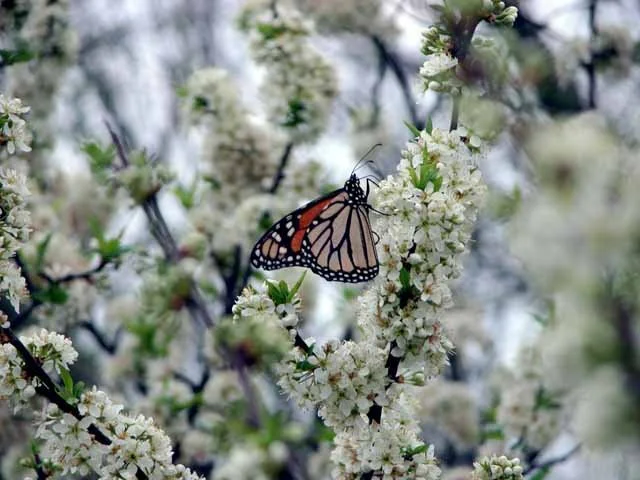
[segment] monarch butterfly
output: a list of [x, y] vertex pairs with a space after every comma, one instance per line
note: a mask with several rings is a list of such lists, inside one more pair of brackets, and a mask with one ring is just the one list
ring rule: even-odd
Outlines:
[[367, 202], [369, 191], [369, 182], [365, 193], [354, 170], [344, 186], [313, 201], [290, 213], [277, 222], [258, 240], [251, 253], [251, 263], [254, 267], [270, 270], [294, 266], [308, 267], [315, 273], [330, 281], [356, 283], [368, 281], [376, 277], [379, 271], [379, 265], [369, 218], [369, 210], [373, 209]]

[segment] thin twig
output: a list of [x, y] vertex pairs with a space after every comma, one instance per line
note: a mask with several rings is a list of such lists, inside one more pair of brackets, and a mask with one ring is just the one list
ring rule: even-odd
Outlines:
[[449, 130], [452, 131], [458, 128], [460, 108], [460, 95], [453, 95], [452, 98], [453, 102], [451, 119], [450, 124]]
[[371, 39], [380, 57], [384, 60], [396, 77], [400, 86], [412, 123], [421, 131], [424, 126], [424, 122], [419, 119], [414, 96], [406, 72], [405, 72], [400, 60], [395, 53], [390, 50], [382, 38], [376, 35], [372, 35]]
[[50, 477], [49, 476], [45, 471], [43, 467], [41, 458], [40, 457], [36, 452], [34, 455], [34, 464], [35, 462], [34, 468], [36, 472], [38, 480], [45, 480]]
[[371, 116], [368, 127], [372, 128], [378, 127], [381, 107], [380, 102], [380, 92], [388, 67], [387, 62], [383, 55], [379, 54], [378, 57], [378, 74], [376, 80], [373, 85], [371, 91], [371, 97], [372, 109]]
[[114, 355], [117, 351], [118, 346], [120, 337], [122, 333], [122, 326], [119, 327], [116, 332], [113, 340], [110, 341], [106, 339], [103, 333], [99, 331], [95, 325], [89, 320], [85, 320], [77, 324], [78, 327], [82, 328], [91, 334], [100, 346], [104, 350], [111, 355]]
[[[0, 343], [9, 343], [15, 347], [24, 364], [24, 370], [28, 376], [38, 378], [42, 384], [35, 388], [36, 392], [57, 406], [62, 412], [70, 414], [80, 421], [84, 418], [75, 405], [68, 403], [58, 392], [58, 387], [49, 375], [45, 372], [40, 363], [14, 333], [11, 328], [0, 327]], [[87, 430], [97, 442], [103, 445], [111, 445], [111, 439], [94, 424], [88, 426]], [[143, 480], [148, 478], [142, 471], [138, 469], [136, 475], [139, 480]]]
[[536, 471], [549, 468], [566, 461], [580, 450], [581, 446], [582, 445], [578, 444], [564, 454], [560, 456], [544, 461], [538, 464], [533, 464], [524, 469], [523, 474], [527, 475]]
[[284, 172], [287, 166], [289, 160], [291, 156], [292, 150], [294, 146], [293, 142], [288, 142], [281, 156], [277, 171], [270, 188], [268, 192], [272, 194], [276, 193], [282, 181], [285, 177]]
[[83, 272], [72, 273], [56, 278], [50, 276], [44, 272], [39, 272], [38, 275], [45, 279], [45, 280], [51, 284], [60, 284], [69, 283], [76, 280], [87, 280], [96, 274], [102, 271], [109, 263], [106, 259], [102, 258], [99, 263], [96, 267]]
[[[143, 210], [148, 220], [152, 227], [152, 233], [162, 249], [167, 261], [174, 264], [178, 261], [179, 257], [177, 245], [158, 206], [156, 194], [153, 194], [143, 201]], [[186, 302], [187, 310], [194, 321], [202, 321], [210, 329], [213, 325], [213, 319], [208, 310], [204, 300], [195, 282], [192, 282], [191, 289]], [[124, 167], [130, 164], [127, 153], [120, 139], [108, 123], [106, 123], [107, 128], [119, 158]]]
[[595, 39], [598, 33], [596, 22], [596, 17], [598, 0], [589, 0], [588, 10], [589, 26], [591, 41], [590, 50], [591, 48], [591, 58], [585, 65], [588, 78], [588, 109], [596, 109], [597, 80], [595, 60], [596, 54], [594, 51], [594, 47]]

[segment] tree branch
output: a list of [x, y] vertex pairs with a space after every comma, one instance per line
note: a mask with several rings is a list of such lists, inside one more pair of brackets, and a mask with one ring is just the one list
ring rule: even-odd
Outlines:
[[[142, 206], [145, 214], [152, 228], [152, 233], [160, 245], [166, 258], [169, 263], [174, 264], [178, 261], [179, 257], [177, 245], [158, 206], [156, 193], [143, 200]], [[214, 324], [213, 319], [210, 314], [199, 290], [194, 281], [192, 281], [191, 289], [186, 303], [187, 309], [190, 315], [194, 321], [202, 321], [207, 327], [211, 328]], [[124, 166], [129, 166], [128, 156], [120, 139], [107, 122], [106, 125], [111, 137], [112, 141], [116, 148], [117, 155]]]
[[588, 10], [590, 38], [591, 39], [590, 54], [590, 60], [585, 66], [588, 78], [588, 109], [596, 109], [597, 80], [595, 60], [596, 54], [593, 47], [597, 34], [598, 34], [596, 22], [596, 17], [598, 0], [589, 0]]
[[284, 172], [286, 168], [292, 152], [294, 146], [293, 142], [289, 142], [285, 147], [279, 163], [277, 171], [270, 188], [268, 192], [272, 194], [276, 193], [282, 181], [285, 177]]
[[407, 76], [397, 55], [390, 50], [382, 38], [376, 35], [371, 35], [371, 39], [380, 57], [389, 67], [396, 77], [400, 86], [411, 121], [419, 130], [423, 130], [425, 122], [419, 119], [414, 96]]
[[523, 474], [526, 475], [530, 474], [542, 469], [547, 469], [566, 461], [580, 450], [581, 446], [579, 443], [570, 450], [564, 454], [560, 456], [544, 461], [538, 464], [534, 463], [524, 469]]

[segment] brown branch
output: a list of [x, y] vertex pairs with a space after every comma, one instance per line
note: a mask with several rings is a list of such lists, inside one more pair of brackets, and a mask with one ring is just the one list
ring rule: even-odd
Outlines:
[[[154, 193], [144, 200], [142, 204], [143, 210], [151, 226], [153, 236], [161, 247], [166, 258], [169, 263], [174, 264], [178, 261], [179, 257], [177, 245], [158, 206], [156, 193]], [[207, 308], [204, 300], [196, 284], [192, 281], [191, 289], [186, 302], [187, 310], [194, 321], [201, 321], [210, 329], [214, 324], [213, 319]], [[108, 123], [106, 125], [119, 158], [124, 167], [130, 164], [127, 153], [121, 140]]]
[[109, 263], [106, 259], [101, 258], [99, 264], [95, 267], [84, 272], [72, 273], [56, 278], [50, 276], [44, 272], [39, 272], [38, 275], [45, 279], [48, 283], [53, 284], [60, 284], [69, 283], [76, 280], [88, 280], [94, 275], [102, 271]]
[[380, 57], [389, 67], [396, 77], [400, 86], [407, 110], [408, 110], [412, 123], [421, 131], [424, 127], [424, 122], [419, 119], [416, 104], [416, 100], [413, 94], [409, 80], [400, 60], [396, 54], [390, 50], [383, 39], [376, 35], [371, 35], [371, 39]]
[[285, 177], [284, 172], [290, 159], [291, 155], [294, 145], [292, 142], [288, 142], [281, 156], [277, 171], [270, 188], [268, 193], [274, 194], [276, 193], [282, 181]]
[[581, 446], [579, 443], [570, 450], [564, 454], [560, 456], [544, 461], [538, 464], [532, 464], [523, 470], [523, 475], [527, 475], [543, 469], [547, 469], [564, 462], [574, 455], [580, 450]]
[[588, 10], [590, 37], [591, 35], [591, 58], [584, 66], [587, 73], [588, 81], [588, 109], [596, 109], [597, 80], [596, 69], [596, 52], [594, 52], [593, 45], [598, 32], [596, 22], [596, 17], [598, 0], [589, 0]]

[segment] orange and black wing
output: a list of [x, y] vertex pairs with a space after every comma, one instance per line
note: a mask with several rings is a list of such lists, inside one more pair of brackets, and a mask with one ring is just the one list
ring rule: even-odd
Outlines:
[[378, 274], [378, 261], [366, 205], [350, 203], [348, 194], [344, 189], [340, 189], [306, 205], [281, 219], [258, 241], [251, 254], [251, 261], [254, 266], [268, 270], [292, 266], [300, 266], [307, 267], [327, 280], [355, 283], [371, 280]]
[[348, 196], [343, 188], [332, 192], [303, 206], [287, 215], [274, 224], [256, 243], [251, 253], [251, 262], [254, 267], [270, 270], [293, 266], [311, 267], [312, 260], [303, 248], [303, 240], [308, 229], [322, 211], [333, 203], [346, 202]]

